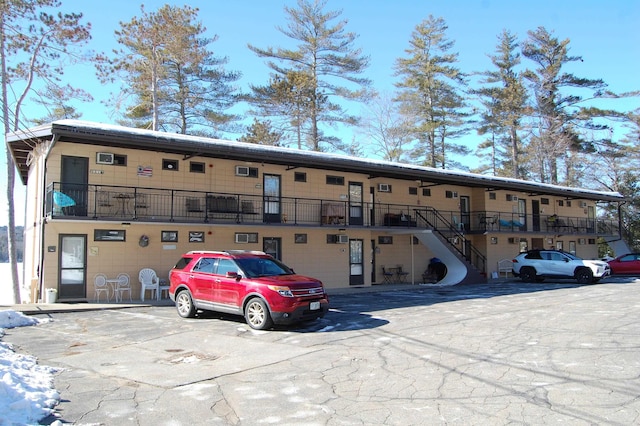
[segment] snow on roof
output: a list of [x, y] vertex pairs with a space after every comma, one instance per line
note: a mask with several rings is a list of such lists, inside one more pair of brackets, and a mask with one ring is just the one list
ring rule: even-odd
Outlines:
[[369, 174], [373, 177], [385, 177], [443, 183], [465, 186], [484, 187], [488, 189], [508, 189], [526, 192], [560, 195], [577, 198], [596, 199], [610, 201], [621, 201], [625, 198], [618, 192], [596, 190], [563, 186], [511, 178], [478, 174], [459, 170], [444, 169], [394, 162], [378, 159], [352, 157], [341, 154], [320, 152], [218, 139], [205, 137], [155, 131], [80, 120], [59, 120], [46, 125], [7, 135], [7, 142], [15, 141], [36, 136], [41, 137], [59, 133], [67, 135], [76, 134], [83, 137], [94, 136], [97, 140], [109, 137], [132, 138], [131, 145], [139, 144], [145, 141], [161, 145], [175, 150], [201, 148], [251, 157], [255, 161], [279, 161], [283, 164], [296, 161], [308, 167], [335, 168], [339, 170], [350, 170]]

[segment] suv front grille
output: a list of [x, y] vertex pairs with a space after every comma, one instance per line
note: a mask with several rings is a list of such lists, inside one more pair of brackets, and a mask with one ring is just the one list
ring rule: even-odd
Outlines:
[[297, 288], [291, 289], [292, 293], [294, 297], [305, 297], [316, 298], [322, 296], [324, 293], [323, 288], [319, 286], [303, 288]]

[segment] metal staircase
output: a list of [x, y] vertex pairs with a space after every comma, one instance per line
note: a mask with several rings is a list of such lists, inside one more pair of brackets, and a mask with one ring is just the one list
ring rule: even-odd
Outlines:
[[[432, 232], [418, 232], [414, 234], [422, 243], [426, 245], [440, 257], [445, 257], [451, 261], [452, 257], [447, 253], [442, 252], [443, 247], [454, 256], [464, 267], [466, 274], [462, 277], [457, 274], [452, 275], [450, 279], [459, 281], [450, 284], [463, 283], [478, 283], [487, 281], [486, 257], [464, 236], [464, 229], [458, 224], [454, 224], [449, 221], [435, 209], [427, 207], [422, 209], [414, 209], [418, 228], [423, 228]], [[448, 266], [450, 276], [452, 268]]]

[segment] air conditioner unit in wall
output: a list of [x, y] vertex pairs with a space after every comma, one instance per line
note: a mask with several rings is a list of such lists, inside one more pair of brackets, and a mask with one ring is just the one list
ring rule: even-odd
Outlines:
[[114, 164], [114, 153], [98, 152], [96, 158], [96, 163], [99, 164], [103, 164], [110, 165]]
[[340, 243], [348, 243], [349, 241], [349, 237], [348, 235], [340, 234], [339, 233], [337, 242]]
[[518, 201], [518, 196], [513, 196], [512, 199], [513, 202]]
[[382, 183], [378, 184], [378, 191], [381, 192], [390, 192], [390, 186], [389, 184], [385, 184]]
[[587, 207], [587, 203], [583, 201], [584, 202], [580, 202], [580, 207]]
[[243, 166], [236, 166], [236, 170], [235, 174], [238, 176], [249, 176], [249, 167]]
[[248, 243], [249, 241], [249, 234], [245, 233], [239, 233], [235, 234], [235, 242], [238, 243]]

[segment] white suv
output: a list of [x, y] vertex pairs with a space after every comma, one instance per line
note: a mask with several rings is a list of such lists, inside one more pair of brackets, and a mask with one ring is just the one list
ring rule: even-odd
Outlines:
[[532, 250], [520, 254], [513, 259], [513, 272], [514, 276], [519, 276], [523, 281], [528, 282], [541, 281], [545, 278], [571, 278], [575, 279], [582, 284], [594, 283], [607, 276], [610, 275], [610, 268], [607, 262], [599, 260], [585, 260], [566, 252], [555, 250]]

